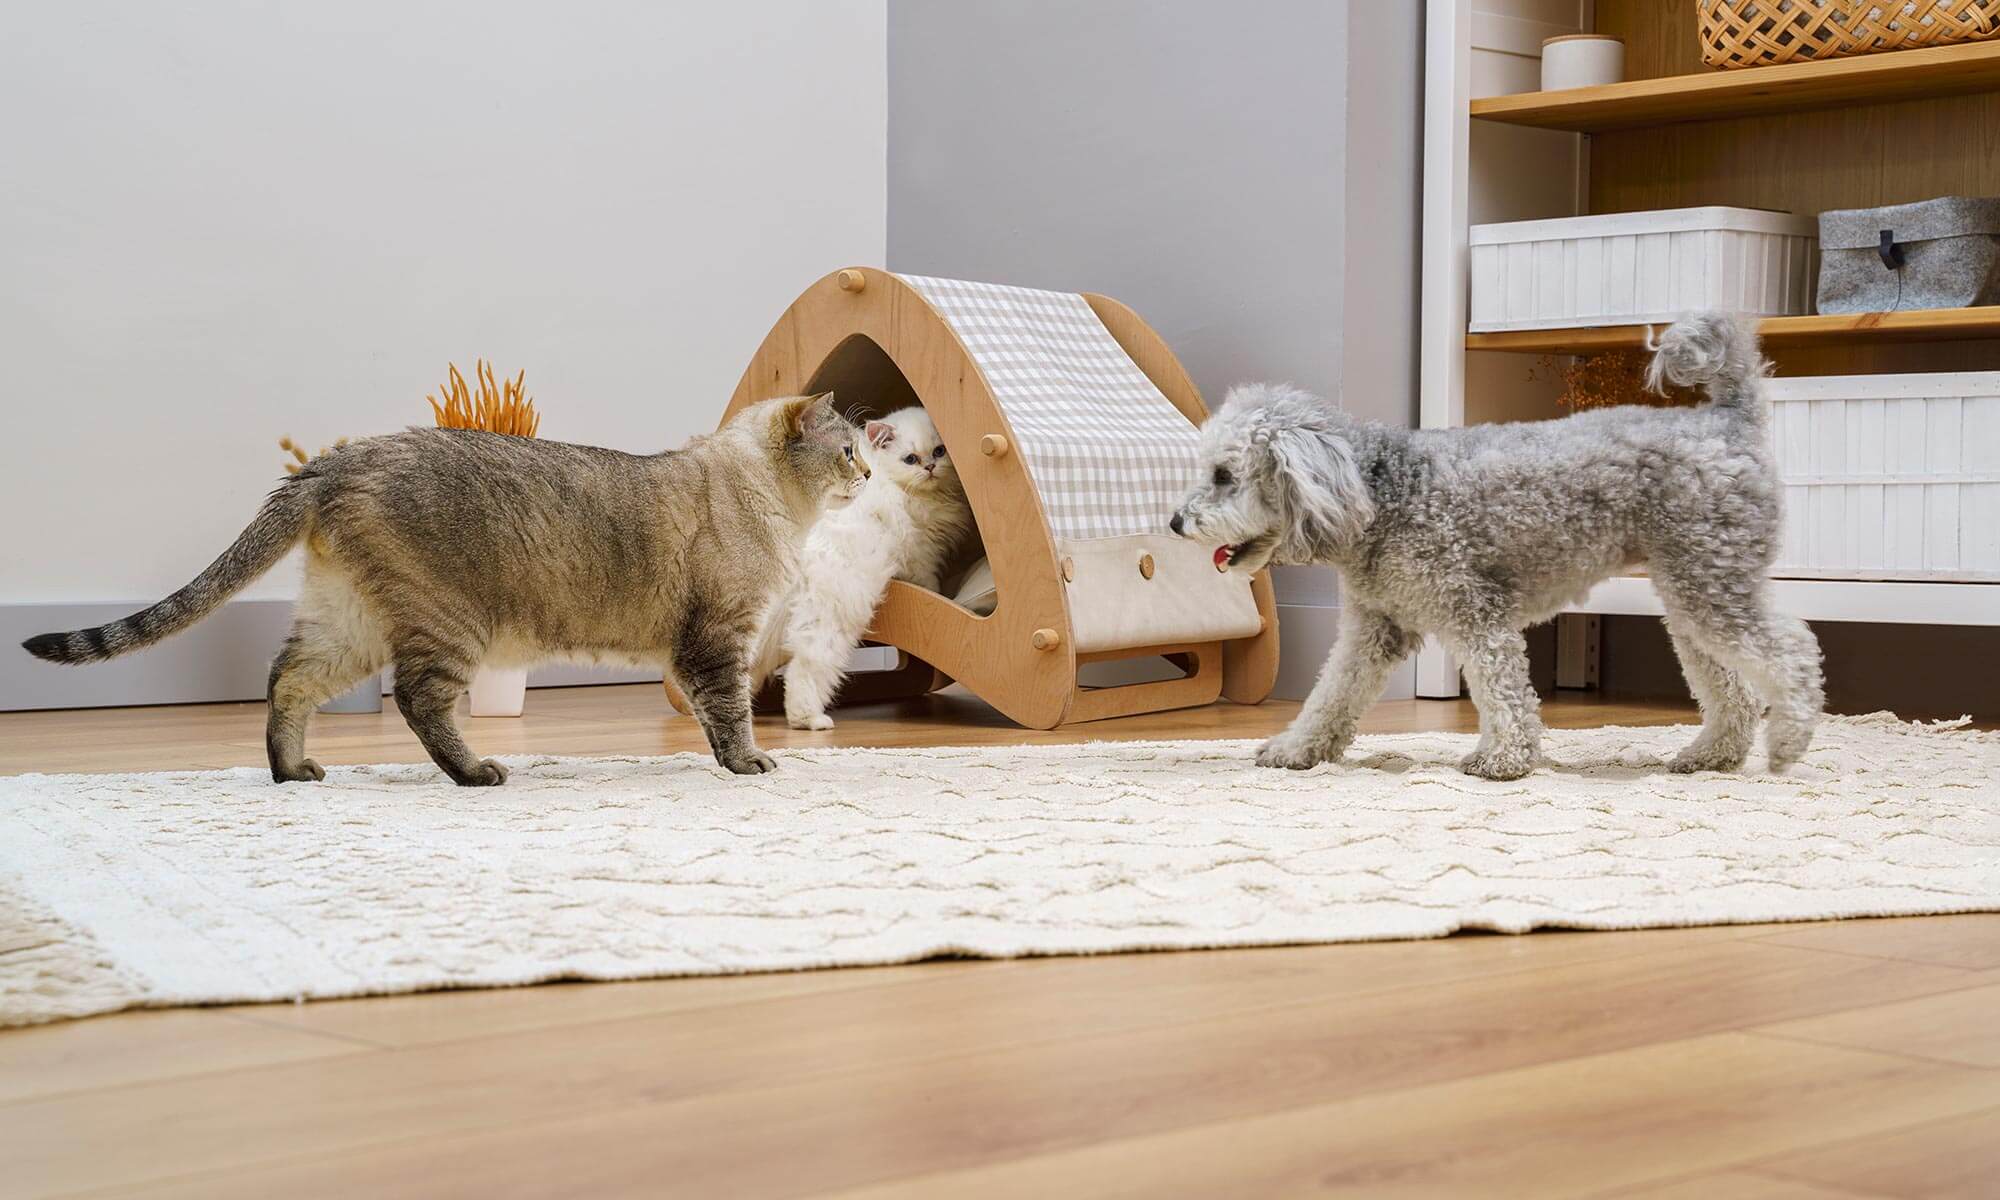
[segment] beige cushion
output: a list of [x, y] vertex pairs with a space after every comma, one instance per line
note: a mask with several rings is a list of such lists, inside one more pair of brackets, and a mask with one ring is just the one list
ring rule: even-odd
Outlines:
[[[1165, 644], [1186, 644], [1237, 639], [1257, 634], [1263, 625], [1250, 589], [1251, 574], [1236, 570], [1218, 572], [1213, 563], [1214, 548], [1169, 535], [1140, 534], [1113, 538], [1057, 539], [1058, 554], [1073, 565], [1066, 589], [1077, 652], [1093, 652]], [[1150, 580], [1141, 574], [1140, 559], [1150, 554], [1154, 567]]]

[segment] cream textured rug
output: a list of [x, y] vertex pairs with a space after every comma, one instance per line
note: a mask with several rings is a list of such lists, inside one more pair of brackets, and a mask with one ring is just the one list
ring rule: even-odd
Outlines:
[[780, 751], [776, 774], [735, 779], [703, 757], [511, 760], [513, 779], [502, 789], [454, 789], [430, 765], [334, 768], [322, 784], [274, 787], [262, 770], [0, 778], [0, 1026], [144, 1005], [340, 996], [432, 988], [886, 963], [950, 952], [993, 956], [1437, 936], [1459, 929], [1612, 928], [2000, 909], [2000, 735], [1902, 723], [1886, 716], [1828, 721], [1807, 760], [1787, 775], [1667, 775], [1659, 764], [1693, 734], [1688, 727], [1550, 732], [1547, 767], [1519, 783], [1484, 783], [1454, 769], [1472, 739], [1438, 734], [1364, 737], [1346, 762], [1299, 774], [1253, 767], [1250, 742], [1111, 743], [1029, 748]]

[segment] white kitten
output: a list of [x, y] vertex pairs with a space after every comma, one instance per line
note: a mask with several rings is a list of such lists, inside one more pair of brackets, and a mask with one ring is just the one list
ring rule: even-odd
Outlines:
[[872, 474], [851, 503], [823, 515], [806, 536], [795, 586], [769, 616], [752, 676], [753, 688], [784, 664], [787, 723], [799, 729], [827, 729], [833, 725], [825, 710], [890, 580], [899, 578], [933, 591], [940, 588], [945, 571], [977, 532], [963, 489], [935, 426], [921, 407], [913, 406], [866, 423], [863, 450]]

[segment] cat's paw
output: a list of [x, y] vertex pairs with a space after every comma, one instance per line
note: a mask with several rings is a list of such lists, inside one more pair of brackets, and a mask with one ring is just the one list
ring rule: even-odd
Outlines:
[[768, 773], [777, 769], [777, 762], [767, 754], [759, 750], [753, 749], [726, 756], [718, 754], [718, 761], [728, 770], [735, 774], [743, 775]]
[[295, 766], [286, 768], [274, 767], [272, 771], [274, 782], [318, 782], [325, 778], [325, 770], [314, 760], [305, 757]]
[[454, 779], [459, 786], [474, 787], [498, 786], [504, 783], [508, 777], [508, 769], [493, 759], [486, 759], [477, 764], [470, 770]]
[[1272, 737], [1259, 748], [1256, 757], [1257, 764], [1264, 767], [1302, 770], [1339, 758], [1343, 748], [1329, 745], [1320, 740], [1296, 735], [1288, 731]]
[[823, 712], [808, 715], [788, 716], [788, 723], [791, 728], [812, 731], [821, 731], [833, 728], [835, 724], [830, 717]]

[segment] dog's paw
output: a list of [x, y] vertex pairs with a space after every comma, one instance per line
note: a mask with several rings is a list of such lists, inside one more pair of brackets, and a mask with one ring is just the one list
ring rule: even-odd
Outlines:
[[1475, 752], [1463, 758], [1460, 764], [1461, 771], [1472, 776], [1498, 781], [1516, 780], [1528, 775], [1534, 767], [1534, 754], [1523, 747], [1499, 747]]
[[1256, 756], [1257, 765], [1265, 767], [1303, 770], [1339, 758], [1341, 750], [1310, 739], [1283, 733], [1271, 738], [1260, 747]]
[[1718, 742], [1706, 743], [1700, 739], [1683, 749], [1668, 763], [1669, 772], [1680, 774], [1690, 774], [1704, 771], [1731, 772], [1739, 770], [1747, 759], [1748, 745], [1732, 746]]
[[754, 749], [726, 757], [718, 756], [718, 761], [727, 769], [733, 773], [741, 775], [768, 773], [777, 769], [777, 763], [767, 753]]
[[802, 730], [821, 731], [833, 728], [835, 724], [830, 717], [823, 713], [803, 714], [796, 716], [788, 717], [788, 723], [791, 728]]
[[1773, 718], [1766, 729], [1766, 746], [1769, 759], [1769, 770], [1773, 773], [1782, 773], [1802, 758], [1809, 747], [1813, 734], [1813, 726], [1808, 723]]

